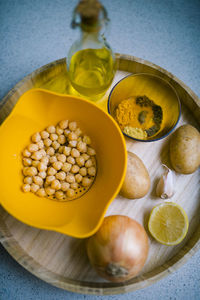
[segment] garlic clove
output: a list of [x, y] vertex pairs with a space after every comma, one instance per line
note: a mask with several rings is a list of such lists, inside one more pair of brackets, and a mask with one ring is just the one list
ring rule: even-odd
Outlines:
[[171, 171], [166, 165], [162, 165], [165, 167], [165, 171], [161, 177], [157, 185], [156, 190], [156, 195], [161, 198], [163, 199], [167, 199], [172, 197], [174, 194], [174, 182], [172, 169]]

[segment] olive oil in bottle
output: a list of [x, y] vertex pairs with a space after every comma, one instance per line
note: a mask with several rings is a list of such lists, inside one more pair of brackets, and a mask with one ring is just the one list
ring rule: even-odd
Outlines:
[[[82, 0], [80, 2], [75, 10], [75, 15], [72, 25], [80, 27], [80, 37], [70, 48], [67, 58], [67, 66], [69, 79], [73, 88], [82, 95], [92, 100], [96, 100], [103, 96], [108, 88], [111, 84], [116, 70], [115, 63], [115, 57], [110, 47], [105, 40], [105, 38], [100, 35], [100, 31], [107, 18], [106, 12], [103, 6], [96, 0]], [[80, 21], [79, 24], [75, 21], [78, 13]], [[103, 19], [100, 19], [100, 12], [103, 13]]]
[[88, 96], [88, 97], [103, 93], [107, 90], [111, 83], [113, 79], [114, 74], [113, 69], [114, 71], [114, 61], [112, 55], [108, 49], [103, 48], [101, 49], [89, 49], [81, 50], [75, 53], [72, 57], [69, 69], [69, 75], [72, 86], [81, 94]]

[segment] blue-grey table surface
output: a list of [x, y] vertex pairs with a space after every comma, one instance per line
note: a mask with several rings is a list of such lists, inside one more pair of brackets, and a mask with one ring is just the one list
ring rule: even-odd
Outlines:
[[[133, 55], [150, 61], [168, 70], [180, 79], [187, 85], [200, 97], [200, 0], [194, 0], [107, 0], [102, 0], [109, 14], [111, 21], [108, 40], [115, 52]], [[68, 50], [77, 35], [70, 27], [73, 9], [78, 1], [62, 0], [0, 0], [0, 100], [7, 94], [10, 89], [25, 76], [43, 65], [66, 56]], [[193, 299], [200, 299], [200, 252], [196, 253], [187, 263], [174, 273], [162, 280], [144, 289], [121, 295], [106, 296], [80, 295], [56, 288], [37, 278], [24, 269], [8, 254], [0, 244], [0, 300], [24, 300], [101, 299], [125, 300], [136, 299]]]

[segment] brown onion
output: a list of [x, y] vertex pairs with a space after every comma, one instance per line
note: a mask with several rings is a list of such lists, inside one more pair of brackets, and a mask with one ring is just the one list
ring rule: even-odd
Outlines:
[[94, 267], [98, 274], [104, 278], [113, 282], [121, 282], [129, 279], [137, 275], [145, 264], [148, 254], [148, 238], [145, 230], [138, 222], [126, 216], [120, 215], [115, 215], [106, 217], [97, 233], [88, 239], [87, 244], [87, 252], [91, 265]]

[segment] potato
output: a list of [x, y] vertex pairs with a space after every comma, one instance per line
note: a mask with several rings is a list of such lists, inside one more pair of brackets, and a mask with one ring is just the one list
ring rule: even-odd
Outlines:
[[197, 169], [200, 165], [200, 134], [197, 129], [190, 125], [183, 125], [177, 129], [171, 137], [170, 142], [170, 157], [171, 163], [176, 172], [184, 174], [190, 174], [196, 171]]
[[128, 152], [127, 170], [126, 173], [125, 179], [121, 188], [120, 193], [123, 197], [131, 199], [136, 199], [144, 197], [146, 195], [150, 188], [150, 177], [148, 172], [145, 166], [140, 158], [136, 155], [134, 153]]

